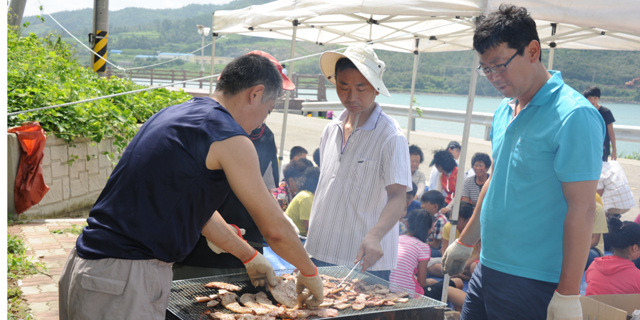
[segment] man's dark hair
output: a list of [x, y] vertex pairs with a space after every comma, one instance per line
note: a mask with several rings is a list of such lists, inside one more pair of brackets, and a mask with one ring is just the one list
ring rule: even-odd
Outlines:
[[410, 145], [409, 147], [409, 151], [410, 155], [418, 155], [420, 158], [420, 162], [421, 164], [424, 160], [424, 156], [422, 151], [421, 148], [416, 145]]
[[[501, 43], [506, 43], [509, 48], [516, 49], [518, 55], [522, 55], [526, 46], [533, 40], [540, 42], [536, 27], [536, 23], [525, 8], [507, 4], [501, 4], [498, 11], [493, 12], [486, 16], [480, 16], [476, 21], [476, 28], [473, 38], [473, 47], [478, 53], [482, 54], [487, 50], [498, 47]], [[540, 54], [540, 62], [543, 56]]]
[[293, 161], [288, 164], [287, 165], [284, 169], [283, 171], [284, 181], [288, 182], [290, 178], [291, 178], [295, 179], [302, 176], [304, 172], [309, 166], [301, 159], [302, 160]]
[[337, 76], [338, 72], [343, 71], [349, 69], [353, 69], [358, 70], [354, 63], [349, 59], [347, 58], [341, 58], [336, 62], [335, 69], [335, 75], [334, 75], [337, 79]]
[[426, 210], [422, 209], [416, 209], [409, 212], [406, 217], [407, 223], [408, 224], [407, 229], [408, 233], [414, 237], [426, 243], [427, 238], [433, 222], [433, 218]]
[[320, 171], [318, 167], [308, 167], [304, 172], [300, 180], [300, 182], [296, 181], [296, 185], [298, 185], [300, 190], [306, 190], [312, 193], [315, 193], [318, 183]]
[[487, 169], [489, 169], [492, 163], [490, 156], [488, 154], [480, 152], [474, 154], [471, 161], [472, 167], [474, 166], [477, 161], [482, 161], [485, 165]]
[[457, 164], [452, 154], [447, 150], [439, 150], [434, 152], [434, 156], [431, 162], [430, 166], [436, 165], [440, 167], [444, 172], [448, 173], [452, 172], [457, 165]]
[[463, 218], [467, 220], [469, 220], [473, 214], [474, 208], [474, 206], [470, 203], [466, 202], [462, 202], [460, 206], [459, 213], [459, 218]]
[[630, 221], [622, 221], [618, 218], [611, 218], [607, 220], [608, 226], [608, 236], [606, 239], [608, 243], [612, 249], [617, 249], [621, 250], [633, 245], [636, 244], [640, 245], [640, 225], [634, 222]]
[[265, 88], [262, 100], [264, 102], [275, 99], [281, 95], [283, 90], [282, 86], [283, 80], [281, 74], [273, 63], [267, 58], [263, 56], [252, 54], [247, 54], [236, 58], [228, 64], [223, 70], [220, 77], [217, 82], [216, 91], [220, 91], [227, 95], [233, 96], [243, 90], [259, 85], [264, 85]]
[[290, 151], [290, 160], [291, 160], [295, 159], [293, 158], [302, 154], [308, 154], [307, 150], [304, 148], [300, 146], [294, 146]]
[[587, 98], [591, 97], [595, 97], [600, 98], [601, 94], [601, 90], [597, 87], [595, 86], [594, 86], [587, 88], [583, 93], [583, 95]]
[[411, 197], [414, 197], [416, 195], [417, 191], [417, 186], [416, 184], [412, 182], [412, 189], [411, 191], [407, 191], [407, 195], [411, 195]]
[[427, 202], [438, 205], [440, 209], [446, 206], [447, 206], [444, 195], [440, 191], [434, 190], [429, 190], [424, 193], [421, 197], [421, 202], [423, 203]]
[[318, 167], [320, 166], [320, 152], [319, 148], [316, 148], [313, 153], [313, 160]]
[[313, 163], [309, 160], [305, 158], [300, 158], [300, 159], [296, 161], [304, 163], [307, 167], [314, 167]]

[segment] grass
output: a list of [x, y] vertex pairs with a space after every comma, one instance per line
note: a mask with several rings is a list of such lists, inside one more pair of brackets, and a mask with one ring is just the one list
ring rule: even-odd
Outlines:
[[70, 233], [75, 235], [79, 235], [81, 234], [84, 227], [88, 225], [85, 223], [81, 225], [74, 225], [70, 228], [60, 229], [51, 230], [50, 232], [55, 234], [59, 234]]
[[619, 158], [622, 158], [636, 160], [640, 160], [640, 153], [636, 152], [634, 152], [630, 154], [623, 154], [625, 153], [620, 154]]
[[7, 319], [33, 319], [29, 309], [24, 302], [19, 284], [20, 279], [26, 276], [46, 271], [44, 264], [39, 262], [33, 262], [31, 257], [26, 256], [26, 247], [22, 239], [16, 236], [8, 235], [7, 246]]

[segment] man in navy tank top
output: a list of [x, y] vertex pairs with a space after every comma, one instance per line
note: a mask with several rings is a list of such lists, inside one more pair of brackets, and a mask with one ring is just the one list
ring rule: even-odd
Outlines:
[[195, 98], [181, 104], [165, 108], [149, 118], [129, 144], [92, 209], [85, 227], [69, 257], [59, 283], [60, 319], [165, 319], [172, 279], [172, 264], [185, 258], [194, 247], [201, 234], [214, 244], [242, 261], [254, 286], [275, 285], [277, 280], [269, 261], [234, 233], [217, 211], [231, 189], [235, 193], [251, 215], [267, 242], [275, 252], [298, 269], [297, 286], [300, 293], [305, 287], [311, 294], [306, 303], [308, 307], [317, 307], [323, 300], [323, 286], [316, 267], [309, 258], [295, 232], [262, 180], [257, 154], [247, 134], [262, 124], [284, 89], [294, 85], [282, 72], [276, 59], [263, 52], [253, 52], [237, 58], [226, 66], [219, 79], [213, 97]]

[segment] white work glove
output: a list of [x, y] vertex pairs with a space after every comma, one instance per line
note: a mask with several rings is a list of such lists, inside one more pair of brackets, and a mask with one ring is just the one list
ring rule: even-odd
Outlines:
[[[305, 304], [308, 309], [315, 309], [324, 301], [323, 282], [316, 267], [316, 274], [309, 276], [303, 275], [302, 272], [298, 272], [296, 283], [296, 291], [298, 295], [298, 300], [302, 303], [300, 304]], [[303, 294], [305, 287], [309, 292], [310, 296]]]
[[254, 256], [247, 261], [243, 262], [253, 285], [256, 287], [263, 286], [267, 283], [271, 286], [277, 286], [277, 280], [272, 266], [268, 260], [261, 254], [256, 250]]
[[[207, 244], [211, 250], [215, 252], [217, 254], [226, 253], [226, 251], [216, 246], [214, 243], [207, 239]], [[246, 230], [242, 228], [237, 227], [236, 225], [230, 224], [229, 225], [229, 226], [235, 229], [236, 229], [237, 233], [240, 238], [244, 238], [242, 237], [246, 232]]]
[[582, 320], [582, 310], [579, 295], [562, 295], [556, 291], [553, 296], [548, 306], [547, 315], [547, 320]]
[[443, 255], [441, 264], [443, 273], [449, 274], [451, 276], [459, 274], [463, 272], [466, 262], [471, 255], [474, 246], [469, 246], [460, 242], [457, 238], [447, 249]]

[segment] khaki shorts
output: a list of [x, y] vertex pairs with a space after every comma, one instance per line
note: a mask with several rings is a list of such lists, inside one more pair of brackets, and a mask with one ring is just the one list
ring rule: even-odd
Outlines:
[[171, 264], [157, 260], [130, 260], [110, 258], [95, 260], [81, 259], [73, 248], [67, 261], [59, 282], [59, 315], [61, 320], [68, 319], [165, 319], [166, 309], [168, 305], [172, 277]]

